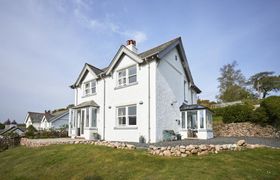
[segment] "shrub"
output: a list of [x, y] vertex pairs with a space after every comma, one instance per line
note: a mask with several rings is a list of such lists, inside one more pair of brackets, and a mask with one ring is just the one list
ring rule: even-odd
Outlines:
[[261, 111], [265, 111], [268, 118], [268, 120], [266, 120], [267, 123], [279, 128], [280, 126], [280, 96], [272, 96], [265, 99], [261, 102], [260, 107], [260, 108], [264, 109]]
[[222, 116], [223, 114], [224, 108], [222, 107], [218, 108], [211, 109], [214, 111], [214, 116]]
[[265, 108], [261, 107], [257, 108], [253, 113], [252, 120], [252, 122], [257, 123], [263, 126], [267, 124], [269, 124], [269, 119], [267, 114], [265, 110]]
[[236, 105], [228, 106], [223, 108], [222, 115], [224, 124], [225, 123], [230, 123], [241, 122], [252, 121], [253, 111], [253, 106], [247, 105], [238, 104]]
[[34, 138], [36, 134], [37, 130], [36, 129], [33, 125], [29, 125], [27, 128], [26, 133], [25, 131], [25, 136], [28, 138]]

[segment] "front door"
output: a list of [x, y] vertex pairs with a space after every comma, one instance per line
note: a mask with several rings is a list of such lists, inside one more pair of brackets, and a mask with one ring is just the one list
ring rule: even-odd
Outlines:
[[197, 117], [197, 111], [188, 111], [187, 114], [187, 125], [188, 133], [188, 137], [197, 137], [197, 134], [196, 136], [198, 125], [197, 127], [198, 122]]

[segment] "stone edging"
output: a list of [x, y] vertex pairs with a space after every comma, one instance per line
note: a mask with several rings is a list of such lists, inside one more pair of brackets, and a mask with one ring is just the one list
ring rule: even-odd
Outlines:
[[20, 144], [25, 146], [28, 147], [40, 147], [52, 145], [57, 144], [85, 144], [100, 145], [109, 147], [113, 148], [122, 149], [135, 149], [137, 148], [133, 145], [125, 143], [113, 142], [106, 141], [102, 141], [98, 140], [99, 141], [85, 140], [80, 140], [76, 139], [67, 141], [57, 141], [51, 142], [53, 141], [45, 142], [41, 142], [35, 141], [32, 139], [25, 138], [21, 138], [21, 140]]
[[246, 149], [252, 149], [261, 147], [265, 147], [267, 146], [257, 144], [251, 145], [253, 144], [246, 144], [245, 140], [239, 140], [236, 144], [232, 144], [214, 145], [200, 144], [202, 145], [190, 145], [186, 146], [182, 145], [164, 147], [149, 146], [148, 151], [149, 153], [153, 155], [164, 156], [170, 156], [185, 157], [193, 155], [198, 155], [198, 156], [202, 155], [206, 155], [210, 153], [214, 153], [216, 154], [222, 151], [240, 151]]

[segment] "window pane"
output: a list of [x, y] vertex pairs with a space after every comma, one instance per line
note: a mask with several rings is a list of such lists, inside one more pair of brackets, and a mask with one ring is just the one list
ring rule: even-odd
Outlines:
[[126, 113], [125, 107], [121, 107], [123, 108], [118, 108], [118, 116], [124, 116]]
[[129, 107], [128, 108], [128, 115], [136, 115], [136, 106], [131, 106]]
[[118, 118], [119, 122], [119, 125], [124, 126], [122, 125], [126, 125], [126, 118], [124, 117], [120, 117]]
[[128, 68], [128, 75], [130, 76], [131, 75], [135, 75], [136, 73], [136, 66], [131, 66], [133, 67]]
[[85, 86], [85, 88], [89, 88], [89, 83], [86, 83]]
[[129, 125], [136, 125], [136, 116], [129, 116]]
[[118, 76], [121, 77], [125, 77], [126, 75], [126, 71], [124, 70], [120, 71], [119, 70]]
[[130, 76], [129, 79], [129, 83], [133, 83], [137, 81], [136, 75], [134, 76]]
[[89, 127], [89, 110], [90, 109], [86, 108], [86, 127]]
[[200, 128], [204, 128], [204, 120], [203, 113], [204, 115], [203, 111], [200, 111]]
[[92, 109], [92, 122], [91, 126], [94, 127], [96, 127], [96, 123], [97, 125], [96, 121], [97, 111], [96, 109]]
[[182, 128], [185, 129], [185, 112], [182, 112]]
[[96, 93], [96, 88], [94, 86], [91, 90], [91, 93]]

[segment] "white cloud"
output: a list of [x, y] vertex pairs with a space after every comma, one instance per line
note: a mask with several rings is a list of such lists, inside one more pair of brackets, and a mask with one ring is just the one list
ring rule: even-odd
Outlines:
[[87, 13], [90, 9], [89, 3], [88, 5], [86, 1], [80, 0], [76, 0], [75, 3], [74, 14], [77, 18], [78, 22], [85, 26], [85, 27], [97, 32], [106, 32], [115, 33], [119, 35], [123, 36], [129, 39], [133, 39], [137, 41], [137, 43], [141, 43], [147, 40], [147, 36], [146, 33], [138, 30], [128, 29], [122, 29], [123, 26], [119, 25], [114, 22], [107, 15], [104, 20], [95, 18], [93, 18]]

